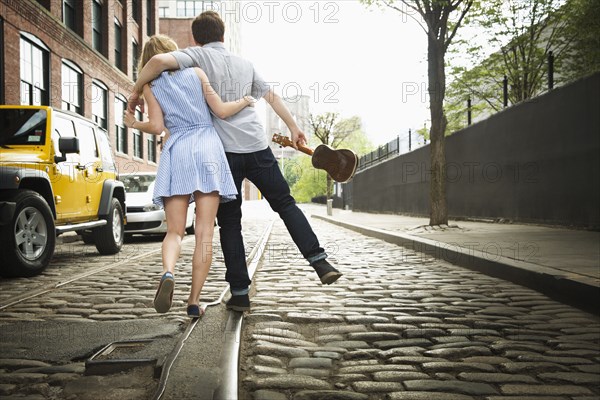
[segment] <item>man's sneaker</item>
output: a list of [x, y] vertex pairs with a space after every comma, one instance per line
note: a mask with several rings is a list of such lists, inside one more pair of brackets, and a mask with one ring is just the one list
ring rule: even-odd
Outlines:
[[333, 283], [339, 279], [343, 275], [339, 271], [332, 266], [326, 259], [325, 259], [314, 262], [312, 265], [319, 277], [322, 283], [328, 285]]
[[242, 295], [236, 295], [232, 296], [226, 304], [226, 308], [232, 310], [237, 311], [241, 311], [241, 312], [250, 310], [250, 302], [248, 294]]

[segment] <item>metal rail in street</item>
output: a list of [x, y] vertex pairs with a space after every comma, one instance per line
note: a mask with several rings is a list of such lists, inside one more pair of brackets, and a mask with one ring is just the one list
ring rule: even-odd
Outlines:
[[[243, 317], [243, 313], [230, 310], [228, 314], [228, 319], [225, 330], [229, 333], [225, 336], [225, 342], [221, 360], [222, 379], [220, 384], [213, 396], [213, 400], [237, 400], [238, 396], [238, 374], [239, 352], [240, 341], [239, 340]], [[167, 387], [171, 369], [184, 346], [186, 342], [196, 327], [201, 318], [195, 318], [189, 324], [178, 340], [173, 350], [166, 360], [162, 370], [157, 390], [152, 400], [160, 400], [164, 394]], [[260, 238], [248, 256], [247, 261], [249, 275], [252, 279], [264, 251], [272, 229], [275, 220], [272, 220], [263, 232]], [[218, 299], [203, 306], [203, 312], [209, 307], [220, 305], [229, 290], [228, 285], [221, 293]]]
[[[215, 392], [214, 400], [233, 400], [237, 399], [238, 384], [239, 340], [243, 317], [242, 313], [234, 311], [229, 311], [226, 330], [231, 333], [227, 337], [221, 362], [221, 368], [223, 375], [220, 385]], [[132, 261], [152, 256], [161, 252], [161, 247], [157, 249], [84, 272], [66, 280], [53, 283], [23, 293], [0, 305], [0, 311], [15, 305], [56, 290], [62, 289], [72, 283], [110, 269], [116, 268]], [[191, 320], [185, 331], [181, 335], [174, 349], [167, 358], [163, 367], [157, 391], [153, 399], [160, 400], [166, 389], [171, 368], [184, 346], [186, 341], [194, 330], [200, 319], [196, 318]], [[264, 251], [275, 220], [272, 220], [263, 232], [260, 238], [248, 256], [247, 261], [250, 278], [252, 278]], [[221, 304], [229, 289], [228, 285], [216, 300], [203, 306], [203, 312], [206, 308]], [[194, 240], [193, 236], [182, 240], [182, 244]]]
[[[25, 301], [48, 293], [57, 290], [74, 282], [88, 277], [107, 270], [118, 267], [122, 265], [141, 258], [145, 258], [161, 252], [162, 250], [160, 247], [155, 250], [147, 252], [100, 267], [89, 270], [64, 281], [49, 284], [43, 287], [28, 291], [12, 298], [6, 303], [0, 305], [0, 311]], [[182, 245], [187, 242], [194, 240], [194, 236], [187, 238], [187, 237], [182, 240]]]

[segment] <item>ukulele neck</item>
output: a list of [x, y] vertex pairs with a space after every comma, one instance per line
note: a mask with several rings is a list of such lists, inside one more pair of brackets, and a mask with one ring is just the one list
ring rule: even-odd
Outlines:
[[[312, 149], [300, 144], [299, 146], [298, 144], [298, 150], [310, 156], [312, 156], [314, 152], [313, 149]], [[291, 147], [291, 144], [290, 145]]]
[[[288, 137], [276, 134], [274, 134], [273, 137], [273, 141], [278, 144], [285, 147], [293, 147], [293, 143]], [[309, 147], [299, 144], [297, 147], [298, 151], [300, 151], [310, 156], [312, 156], [314, 152], [313, 149], [309, 148]]]

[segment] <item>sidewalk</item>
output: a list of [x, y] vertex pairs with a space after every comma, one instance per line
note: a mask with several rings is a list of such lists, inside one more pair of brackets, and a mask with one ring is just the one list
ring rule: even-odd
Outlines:
[[564, 301], [598, 314], [600, 301], [600, 232], [596, 232], [534, 225], [459, 221], [450, 221], [448, 227], [428, 227], [429, 219], [390, 214], [376, 214], [334, 209], [332, 216], [327, 216], [326, 206], [304, 203], [301, 207], [308, 215], [375, 237], [404, 246], [453, 263], [533, 288], [559, 300]]

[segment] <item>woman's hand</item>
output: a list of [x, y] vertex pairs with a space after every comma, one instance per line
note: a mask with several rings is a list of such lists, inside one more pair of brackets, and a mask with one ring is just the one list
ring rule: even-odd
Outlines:
[[124, 113], [123, 117], [125, 126], [126, 126], [129, 128], [133, 128], [136, 121], [137, 121], [133, 113], [127, 109]]
[[258, 101], [256, 99], [249, 95], [243, 97], [244, 100], [247, 104], [248, 107], [255, 107], [255, 103]]

